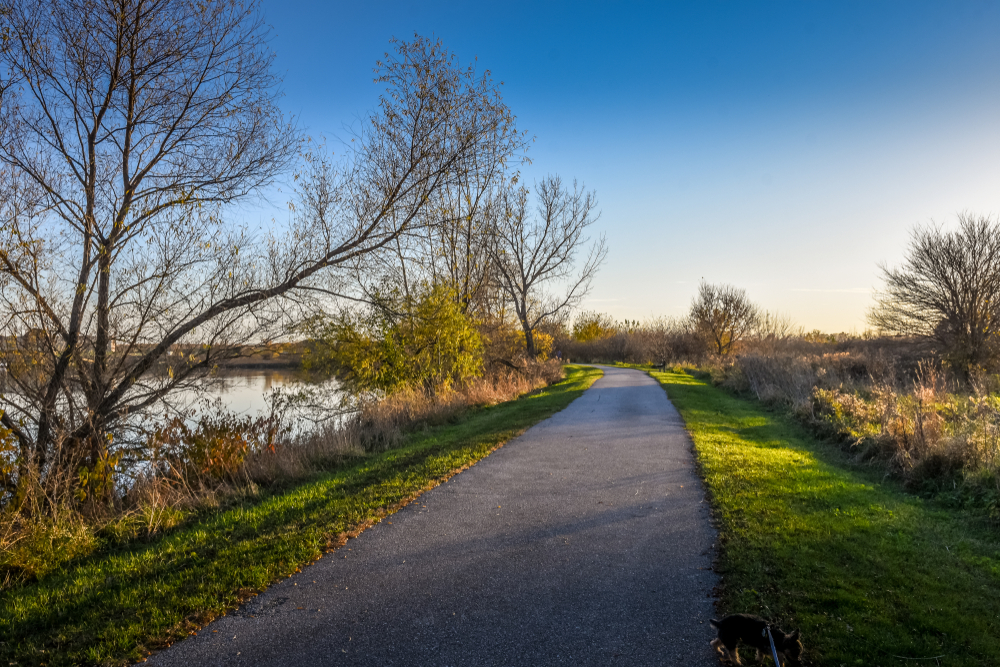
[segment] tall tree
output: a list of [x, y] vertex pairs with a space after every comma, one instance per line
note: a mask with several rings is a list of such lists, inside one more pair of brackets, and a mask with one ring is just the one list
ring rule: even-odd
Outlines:
[[411, 227], [472, 154], [491, 155], [499, 129], [513, 123], [492, 80], [460, 65], [440, 44], [420, 37], [401, 43], [377, 66], [377, 80], [387, 91], [342, 162], [309, 161], [295, 217], [280, 231], [257, 230], [231, 221], [235, 205], [248, 203], [290, 166], [300, 137], [277, 109], [279, 80], [270, 72], [273, 57], [257, 2], [236, 0], [0, 0], [5, 41], [0, 106], [0, 176], [7, 187], [0, 194], [0, 330], [8, 383], [0, 419], [18, 440], [20, 472], [2, 481], [9, 494], [29, 465], [43, 475], [64, 465], [93, 466], [129, 441], [121, 432], [140, 426], [137, 416], [160, 408], [165, 397], [250, 343], [279, 334], [292, 306], [321, 287], [322, 274], [390, 244]]
[[900, 268], [881, 267], [885, 288], [876, 295], [876, 303], [868, 315], [869, 322], [881, 331], [896, 335], [914, 336], [933, 343], [946, 361], [961, 377], [978, 367], [994, 367], [1000, 354], [1000, 222], [990, 217], [961, 214], [955, 231], [946, 231], [940, 227], [918, 228], [913, 231], [905, 260]]
[[520, 132], [511, 124], [496, 127], [492, 153], [474, 154], [456, 168], [454, 178], [438, 191], [434, 200], [425, 209], [419, 222], [411, 226], [409, 232], [396, 238], [391, 246], [391, 251], [366, 257], [356, 265], [355, 280], [361, 288], [362, 300], [372, 304], [388, 282], [410, 299], [426, 284], [447, 285], [463, 312], [485, 321], [494, 317], [497, 298], [494, 261], [498, 219], [504, 214], [504, 196], [518, 180], [517, 168], [525, 161], [526, 133]]
[[[567, 188], [558, 176], [548, 176], [536, 185], [537, 207], [534, 216], [529, 208], [529, 193], [525, 187], [509, 192], [504, 214], [497, 223], [497, 241], [493, 249], [498, 285], [512, 308], [524, 333], [527, 356], [536, 357], [534, 333], [539, 325], [578, 304], [589, 291], [592, 279], [608, 254], [604, 236], [593, 242], [584, 234], [598, 219], [596, 196], [574, 183], [572, 189]], [[587, 256], [577, 271], [576, 259], [582, 250]]]

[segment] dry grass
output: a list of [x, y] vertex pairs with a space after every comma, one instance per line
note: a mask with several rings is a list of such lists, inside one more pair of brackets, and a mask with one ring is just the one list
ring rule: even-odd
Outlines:
[[399, 392], [381, 400], [359, 404], [356, 412], [345, 420], [319, 425], [315, 428], [289, 437], [275, 449], [255, 452], [245, 463], [246, 476], [254, 483], [271, 484], [277, 481], [298, 478], [348, 457], [387, 450], [398, 446], [406, 433], [416, 428], [441, 424], [453, 419], [469, 408], [496, 404], [514, 399], [536, 389], [563, 379], [563, 369], [556, 360], [528, 365], [521, 370], [504, 369], [460, 386], [433, 393], [410, 389]]
[[1000, 376], [980, 375], [971, 382], [959, 381], [944, 370], [932, 350], [914, 340], [867, 336], [792, 333], [791, 327], [780, 323], [745, 340], [730, 356], [712, 356], [683, 319], [619, 325], [613, 334], [586, 342], [560, 341], [566, 356], [579, 360], [663, 365], [688, 364], [708, 374], [714, 384], [754, 398], [777, 409], [788, 410], [822, 436], [845, 445], [859, 460], [882, 466], [886, 472], [903, 480], [913, 490], [959, 503], [984, 507], [1000, 519]]
[[763, 402], [790, 410], [818, 433], [842, 443], [861, 461], [871, 461], [905, 482], [913, 490], [964, 505], [980, 506], [1000, 518], [1000, 396], [996, 391], [996, 377], [984, 376], [971, 384], [960, 384], [931, 360], [913, 361], [914, 354], [907, 356], [873, 345], [818, 354], [747, 354], [722, 363], [717, 360], [709, 369], [714, 382], [737, 392], [748, 393]]
[[555, 361], [527, 365], [521, 370], [505, 369], [463, 385], [434, 393], [403, 391], [377, 402], [364, 402], [344, 418], [293, 431], [280, 415], [252, 419], [223, 414], [207, 416], [194, 426], [175, 419], [162, 425], [150, 440], [142, 474], [126, 479], [113, 477], [114, 467], [103, 480], [93, 476], [86, 483], [75, 477], [46, 480], [46, 484], [24, 483], [19, 498], [0, 512], [0, 589], [36, 578], [93, 550], [101, 541], [121, 541], [148, 538], [178, 526], [196, 516], [257, 494], [262, 489], [274, 489], [303, 481], [355, 458], [400, 446], [407, 432], [451, 421], [470, 408], [508, 401], [564, 378], [561, 365]]
[[684, 319], [657, 318], [641, 323], [626, 323], [618, 326], [611, 334], [583, 342], [571, 339], [559, 340], [557, 346], [567, 359], [592, 363], [657, 363], [702, 360], [706, 356], [708, 348]]

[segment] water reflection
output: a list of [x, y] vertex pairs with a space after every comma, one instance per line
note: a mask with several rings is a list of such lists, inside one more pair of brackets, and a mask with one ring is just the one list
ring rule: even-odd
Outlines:
[[228, 371], [219, 375], [211, 384], [207, 394], [209, 398], [219, 398], [227, 410], [241, 415], [256, 416], [268, 411], [267, 395], [274, 390], [293, 390], [303, 383], [302, 376], [290, 370], [250, 370]]
[[[221, 403], [222, 408], [237, 415], [253, 417], [267, 415], [270, 411], [270, 402], [277, 391], [286, 394], [296, 393], [307, 388], [312, 394], [288, 416], [293, 417], [306, 417], [308, 412], [322, 411], [324, 405], [333, 410], [339, 397], [336, 382], [332, 380], [320, 383], [306, 382], [302, 374], [292, 369], [240, 369], [224, 371], [207, 381], [201, 391], [182, 392], [176, 397], [181, 404], [199, 405], [204, 409], [206, 398], [212, 406]], [[321, 419], [323, 415], [312, 415]]]

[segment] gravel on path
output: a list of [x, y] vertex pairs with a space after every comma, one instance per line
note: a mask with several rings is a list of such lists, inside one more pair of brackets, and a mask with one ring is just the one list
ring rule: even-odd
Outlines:
[[691, 442], [681, 419], [659, 384], [640, 371], [604, 367], [604, 376], [568, 408], [532, 428], [496, 452], [331, 553], [190, 637], [149, 659], [152, 665], [338, 665], [393, 666], [549, 665], [696, 666], [719, 664], [709, 647], [716, 575], [711, 571], [715, 538], [703, 487], [695, 471]]

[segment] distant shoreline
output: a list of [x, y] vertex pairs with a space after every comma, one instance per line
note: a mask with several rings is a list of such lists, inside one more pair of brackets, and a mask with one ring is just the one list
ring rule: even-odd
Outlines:
[[279, 358], [273, 359], [258, 359], [248, 358], [227, 360], [219, 364], [219, 370], [283, 370], [296, 371], [301, 369], [301, 360], [298, 358]]

